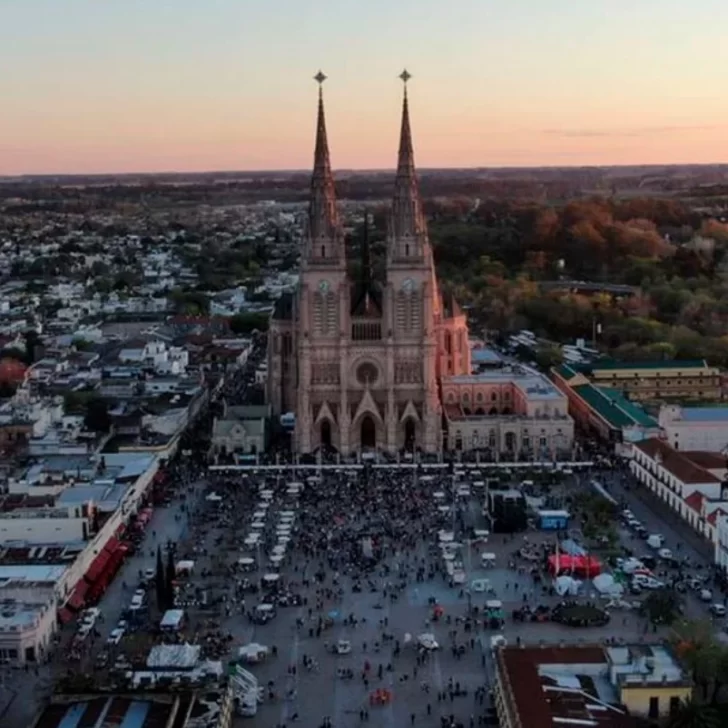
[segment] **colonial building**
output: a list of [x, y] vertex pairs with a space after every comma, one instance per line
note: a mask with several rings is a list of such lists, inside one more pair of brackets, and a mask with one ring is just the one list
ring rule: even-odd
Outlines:
[[658, 401], [671, 400], [719, 401], [722, 395], [722, 381], [720, 369], [709, 365], [703, 360], [687, 361], [635, 362], [599, 361], [591, 366], [591, 381], [595, 386], [612, 388], [622, 391], [633, 401]]
[[[386, 243], [386, 275], [381, 283], [371, 277], [367, 245], [363, 246], [360, 277], [353, 281], [348, 274], [344, 235], [339, 218], [330, 163], [322, 94], [319, 86], [318, 113], [310, 203], [297, 293], [280, 299], [272, 318], [269, 340], [268, 395], [275, 414], [295, 412], [295, 450], [304, 454], [323, 446], [336, 447], [343, 455], [369, 448], [393, 452], [407, 447], [435, 453], [442, 448], [443, 438], [440, 386], [442, 377], [470, 374], [470, 352], [466, 319], [455, 301], [440, 292], [416, 178], [406, 85], [409, 75], [405, 71], [401, 77], [405, 83], [397, 169]], [[321, 85], [325, 77], [321, 73], [316, 77]]]
[[549, 460], [572, 452], [574, 441], [574, 421], [568, 413], [568, 398], [544, 376], [522, 366], [512, 365], [477, 374], [442, 377], [442, 392], [448, 449], [459, 451], [477, 450], [496, 457], [503, 455], [510, 458]]

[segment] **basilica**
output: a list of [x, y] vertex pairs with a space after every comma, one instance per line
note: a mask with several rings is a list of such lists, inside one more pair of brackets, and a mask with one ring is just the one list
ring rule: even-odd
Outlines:
[[[443, 294], [438, 283], [416, 176], [407, 92], [408, 74], [405, 70], [397, 165], [386, 236], [386, 268], [384, 277], [372, 277], [367, 241], [362, 245], [356, 278], [350, 276], [343, 230], [338, 213], [326, 131], [321, 72], [317, 77], [319, 91], [313, 174], [297, 291], [278, 300], [269, 328], [267, 396], [274, 415], [295, 414], [294, 449], [301, 454], [332, 448], [345, 455], [371, 450], [393, 453], [406, 450], [434, 453], [447, 449], [519, 450], [536, 446], [551, 451], [560, 446], [567, 404], [554, 388], [517, 371], [485, 376], [471, 375], [471, 354], [466, 317], [452, 296]], [[538, 429], [533, 429], [534, 418], [540, 420]]]
[[334, 181], [331, 169], [321, 86], [319, 92], [313, 175], [298, 290], [290, 300], [280, 300], [270, 326], [268, 379], [269, 399], [275, 413], [295, 412], [295, 449], [304, 454], [326, 445], [335, 448], [344, 455], [372, 448], [392, 452], [405, 448], [436, 452], [442, 448], [442, 410], [439, 381], [441, 373], [470, 373], [467, 321], [453, 299], [442, 296], [438, 285], [416, 178], [406, 85], [409, 75], [403, 73], [404, 88], [398, 158], [386, 243], [386, 275], [384, 283], [373, 281], [365, 243], [357, 281], [349, 279], [344, 236], [337, 209]]

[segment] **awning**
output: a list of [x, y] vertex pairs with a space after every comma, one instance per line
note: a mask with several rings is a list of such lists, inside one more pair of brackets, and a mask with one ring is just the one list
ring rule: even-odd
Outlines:
[[71, 595], [64, 606], [76, 611], [80, 610], [84, 607], [86, 594], [88, 589], [88, 584], [82, 580], [78, 582]]
[[114, 553], [118, 548], [120, 544], [119, 540], [115, 537], [111, 537], [107, 542], [104, 548], [104, 550], [110, 553]]
[[110, 557], [109, 552], [102, 550], [94, 560], [84, 576], [87, 582], [91, 584], [95, 582], [103, 571]]
[[58, 615], [58, 621], [63, 625], [67, 624], [74, 619], [74, 614], [70, 610], [65, 607], [63, 607], [58, 610], [57, 617]]

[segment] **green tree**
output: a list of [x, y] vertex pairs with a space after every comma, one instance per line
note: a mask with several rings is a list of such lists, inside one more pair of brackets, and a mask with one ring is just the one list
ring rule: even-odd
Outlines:
[[269, 321], [269, 317], [267, 313], [248, 312], [242, 312], [231, 317], [229, 321], [229, 325], [232, 332], [236, 334], [251, 334], [254, 330], [265, 331], [268, 329]]
[[717, 710], [714, 706], [704, 704], [692, 699], [690, 699], [682, 702], [679, 708], [669, 719], [667, 723], [667, 728], [720, 728], [721, 723], [719, 714]]
[[654, 625], [671, 625], [677, 620], [680, 614], [680, 606], [677, 593], [670, 589], [662, 588], [650, 592], [650, 593], [642, 603], [641, 608], [642, 612], [649, 620]]
[[98, 397], [94, 397], [87, 402], [84, 424], [87, 429], [96, 432], [108, 433], [111, 428], [112, 423], [108, 405], [106, 401]]

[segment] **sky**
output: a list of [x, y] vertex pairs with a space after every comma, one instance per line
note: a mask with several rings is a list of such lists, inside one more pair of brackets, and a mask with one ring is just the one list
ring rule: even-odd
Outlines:
[[339, 169], [391, 169], [395, 164], [402, 90], [398, 75], [405, 66], [412, 75], [408, 93], [418, 167], [541, 166], [728, 162], [728, 2], [722, 0], [320, 0], [0, 0], [0, 174], [306, 169], [312, 165], [316, 102], [315, 73], [321, 68], [328, 76], [324, 89], [332, 165]]

